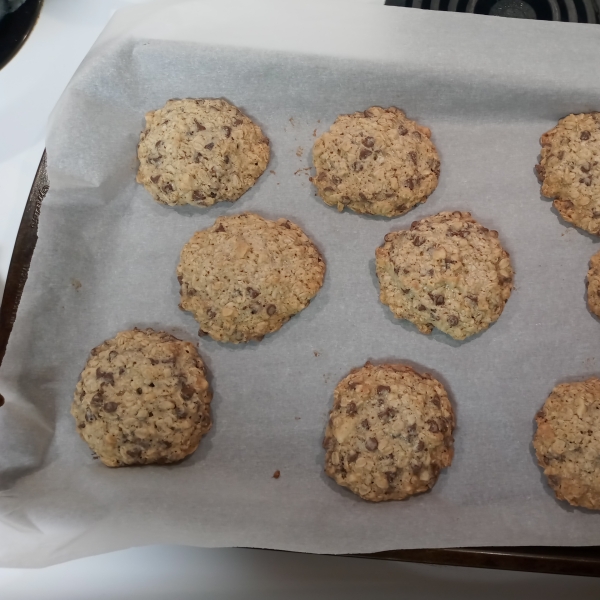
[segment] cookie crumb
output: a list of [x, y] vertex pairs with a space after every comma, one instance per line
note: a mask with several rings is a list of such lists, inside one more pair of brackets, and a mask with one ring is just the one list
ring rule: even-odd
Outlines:
[[274, 175], [276, 175], [276, 172], [274, 170], [270, 170], [269, 172]]
[[302, 157], [304, 149], [300, 146], [299, 146], [296, 151], [296, 156], [301, 157]]
[[280, 477], [280, 471], [278, 470], [276, 470], [273, 475], [272, 478], [277, 479], [281, 478]]
[[297, 175], [302, 173], [303, 172], [308, 171], [312, 168], [310, 167], [306, 167], [308, 168], [303, 168], [299, 169], [293, 173], [295, 174], [293, 175]]
[[315, 357], [317, 357], [321, 354], [318, 351], [314, 350], [313, 353]]
[[295, 125], [294, 120], [294, 119], [295, 118], [291, 117], [290, 116], [289, 121], [293, 127]]
[[71, 285], [78, 291], [82, 286], [81, 282], [77, 279], [73, 278], [72, 280], [71, 278]]
[[316, 137], [317, 131], [316, 127], [313, 131], [313, 137]]

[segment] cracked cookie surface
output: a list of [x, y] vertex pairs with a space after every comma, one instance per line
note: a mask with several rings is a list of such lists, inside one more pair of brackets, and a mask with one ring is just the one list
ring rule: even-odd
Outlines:
[[270, 154], [269, 141], [263, 134], [259, 126], [234, 106], [222, 99], [174, 99], [168, 101], [164, 107], [146, 114], [146, 126], [140, 137], [138, 148], [139, 167], [137, 178], [158, 202], [169, 205], [190, 205], [206, 207], [222, 201], [235, 201], [254, 185], [267, 166]]
[[284, 218], [272, 222], [250, 212], [238, 215], [218, 218], [213, 226], [197, 232], [183, 248], [176, 273], [181, 287], [181, 308], [193, 313], [200, 326], [199, 336], [207, 334], [217, 341], [238, 343], [262, 339], [266, 334], [276, 331], [293, 316], [305, 308], [321, 288], [325, 272], [325, 264], [317, 248], [299, 226]]
[[79, 434], [103, 463], [109, 467], [177, 462], [195, 451], [201, 439], [211, 428], [210, 402], [212, 398], [203, 363], [194, 345], [163, 332], [135, 329], [121, 332], [93, 349], [77, 384], [71, 412], [76, 421]]
[[600, 454], [600, 379], [593, 377], [584, 381], [560, 384], [555, 387], [542, 408], [536, 415], [537, 430], [534, 436], [533, 443], [538, 461], [558, 499], [567, 501], [572, 505], [595, 510], [600, 510], [600, 470], [597, 465]]
[[548, 198], [554, 198], [554, 206], [565, 220], [594, 235], [600, 235], [600, 112], [593, 113], [572, 114], [560, 120], [556, 127], [542, 135], [540, 142], [542, 146], [540, 163], [535, 167], [538, 177], [542, 183], [541, 193]]
[[384, 245], [376, 249], [376, 270], [380, 285], [380, 300], [389, 307], [397, 318], [410, 320], [422, 333], [429, 334], [435, 327], [460, 341], [485, 329], [499, 318], [511, 293], [514, 275], [509, 256], [499, 242], [497, 232], [484, 227], [471, 217], [470, 213], [454, 211], [441, 213], [413, 222], [410, 229], [386, 234]]
[[323, 445], [326, 449], [325, 472], [338, 483], [364, 499], [372, 501], [400, 500], [431, 489], [436, 482], [441, 469], [450, 466], [453, 456], [453, 432], [455, 419], [449, 399], [443, 385], [428, 374], [420, 374], [410, 367], [400, 364], [373, 365], [368, 363], [363, 367], [355, 369], [339, 383], [334, 392], [334, 404], [326, 430]]
[[313, 181], [321, 198], [329, 205], [337, 207], [340, 211], [347, 207], [356, 212], [391, 217], [402, 215], [419, 203], [424, 202], [437, 186], [440, 170], [440, 161], [429, 129], [407, 118], [402, 111], [394, 107], [386, 108], [372, 107], [362, 112], [339, 116], [329, 130], [317, 139], [313, 147], [313, 161], [316, 171]]

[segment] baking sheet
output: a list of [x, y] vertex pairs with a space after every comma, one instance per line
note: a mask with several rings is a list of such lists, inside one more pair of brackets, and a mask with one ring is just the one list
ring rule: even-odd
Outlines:
[[[599, 34], [594, 26], [522, 21], [338, 2], [221, 0], [164, 2], [119, 11], [74, 76], [51, 118], [47, 142], [51, 190], [42, 206], [38, 244], [1, 374], [6, 404], [0, 411], [0, 566], [38, 566], [135, 545], [169, 543], [203, 546], [249, 546], [324, 553], [368, 552], [403, 548], [500, 545], [597, 545], [600, 516], [556, 502], [535, 462], [531, 446], [534, 414], [557, 382], [599, 374], [600, 324], [585, 308], [585, 277], [589, 258], [598, 248], [597, 240], [563, 223], [541, 195], [533, 170], [539, 151], [538, 137], [566, 113], [600, 109]], [[69, 412], [73, 390], [90, 348], [119, 331], [133, 326], [161, 328], [198, 344], [212, 376], [214, 427], [193, 456], [179, 465], [114, 470], [101, 466], [78, 436]], [[368, 504], [336, 485], [323, 474], [322, 436], [335, 385], [350, 369], [367, 361], [405, 361], [438, 377], [448, 387], [457, 415], [455, 459], [430, 493], [402, 502]], [[211, 224], [217, 216], [249, 210], [269, 218], [286, 217], [301, 225], [322, 251], [328, 268], [324, 287], [306, 310], [260, 343], [232, 346], [196, 336], [197, 326], [190, 314], [179, 311], [175, 269], [180, 249], [194, 232]], [[373, 254], [386, 233], [441, 210], [468, 210], [487, 227], [497, 229], [516, 270], [516, 287], [499, 321], [488, 330], [462, 343], [437, 332], [425, 337], [407, 322], [396, 321], [379, 301]], [[271, 140], [272, 159], [257, 185], [237, 202], [203, 210], [158, 206], [135, 180], [137, 143], [145, 113], [173, 97], [225, 97], [258, 122]], [[394, 220], [337, 212], [318, 199], [308, 179], [312, 143], [339, 115], [375, 105], [396, 105], [431, 129], [443, 163], [440, 184], [427, 203]]]

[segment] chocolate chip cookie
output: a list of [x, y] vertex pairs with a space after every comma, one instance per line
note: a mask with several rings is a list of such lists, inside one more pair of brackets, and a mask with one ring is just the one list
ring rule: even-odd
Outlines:
[[555, 387], [542, 408], [536, 415], [537, 430], [534, 436], [533, 443], [538, 461], [558, 499], [567, 501], [572, 505], [596, 510], [600, 509], [600, 470], [597, 465], [600, 454], [600, 380], [593, 377], [584, 381], [560, 384]]
[[71, 412], [76, 421], [79, 434], [103, 463], [110, 467], [178, 462], [195, 451], [201, 439], [211, 428], [210, 404], [212, 397], [203, 363], [194, 346], [163, 332], [136, 329], [122, 332], [93, 349], [77, 384]]
[[341, 212], [345, 206], [359, 213], [392, 217], [404, 214], [417, 204], [424, 202], [437, 186], [440, 170], [440, 161], [429, 129], [407, 118], [402, 111], [394, 107], [386, 108], [372, 107], [362, 112], [339, 116], [329, 130], [316, 140], [313, 149], [313, 160], [316, 171], [313, 181], [321, 198], [329, 205], [336, 206]]
[[222, 99], [172, 99], [162, 108], [146, 114], [146, 127], [140, 137], [138, 148], [139, 167], [137, 178], [158, 202], [169, 205], [190, 205], [206, 207], [222, 201], [235, 201], [254, 185], [267, 166], [270, 154], [269, 141], [263, 134], [259, 126], [234, 106]]
[[538, 177], [542, 183], [542, 195], [554, 199], [554, 206], [565, 220], [595, 235], [600, 235], [600, 112], [594, 113], [572, 114], [560, 120], [556, 127], [542, 135], [540, 142], [542, 146], [540, 163], [535, 167]]
[[591, 312], [600, 317], [600, 250], [590, 258], [590, 267], [587, 276], [587, 281], [588, 285], [587, 290], [587, 303]]
[[510, 295], [513, 285], [513, 271], [508, 254], [500, 244], [497, 232], [484, 227], [471, 217], [471, 213], [454, 211], [441, 213], [413, 222], [410, 229], [389, 233], [385, 237], [385, 243], [376, 250], [376, 270], [380, 285], [380, 300], [389, 307], [397, 318], [410, 320], [422, 333], [429, 334], [435, 327], [458, 340], [462, 340], [485, 329], [499, 318]]
[[436, 482], [441, 469], [450, 466], [453, 456], [453, 432], [455, 419], [449, 399], [443, 385], [428, 374], [420, 374], [408, 366], [400, 364], [373, 365], [368, 362], [361, 368], [355, 369], [339, 383], [334, 392], [334, 406], [327, 426], [323, 445], [326, 449], [325, 472], [339, 484], [348, 488], [363, 499], [372, 501], [399, 500], [430, 490]]
[[215, 340], [236, 343], [262, 339], [266, 334], [276, 331], [294, 315], [305, 308], [321, 287], [325, 272], [325, 264], [318, 250], [301, 228], [283, 217], [275, 222], [250, 213], [218, 218], [213, 226], [196, 233], [182, 250], [177, 276], [181, 286], [181, 308], [193, 313], [200, 326], [199, 335], [209, 335]]

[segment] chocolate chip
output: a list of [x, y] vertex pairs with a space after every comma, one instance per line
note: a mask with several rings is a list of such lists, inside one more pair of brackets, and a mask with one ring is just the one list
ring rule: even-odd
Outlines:
[[80, 423], [79, 425], [78, 423], [78, 428], [81, 429], [85, 428], [86, 424], [85, 426], [85, 423]]
[[366, 196], [361, 192], [359, 192], [359, 198], [364, 202], [368, 201]]
[[441, 404], [441, 402], [439, 396], [436, 394], [431, 400], [435, 407], [440, 408]]
[[191, 386], [186, 383], [182, 382], [181, 389], [181, 396], [184, 400], [188, 400], [192, 398], [195, 393], [195, 389]]
[[242, 124], [244, 122], [240, 119], [235, 118], [233, 122], [234, 126], [238, 126]]
[[323, 440], [322, 445], [325, 450], [329, 449], [332, 439], [329, 437], [325, 437]]
[[355, 380], [351, 380], [348, 384], [348, 388], [354, 390], [356, 387], [360, 382], [359, 382]]
[[150, 178], [152, 182], [156, 184], [160, 180], [161, 176], [159, 175], [155, 175], [157, 176], [151, 176]]
[[357, 414], [357, 407], [355, 403], [356, 402], [351, 402], [347, 405], [346, 410], [346, 414], [350, 416]]
[[411, 190], [415, 189], [414, 188], [414, 181], [412, 178], [408, 178], [405, 182], [405, 187], [407, 187]]
[[324, 192], [334, 192], [334, 189], [331, 187], [329, 186], [323, 189]]
[[231, 128], [227, 126], [223, 126], [223, 129], [225, 133], [225, 137], [228, 138], [231, 136]]
[[106, 382], [112, 385], [114, 385], [114, 375], [111, 373], [102, 371], [100, 367], [98, 367], [96, 371], [96, 375], [97, 379], [102, 379]]
[[425, 243], [425, 238], [417, 235], [413, 239], [413, 245], [418, 247]]
[[248, 293], [251, 298], [255, 298], [261, 293], [256, 290], [250, 287], [248, 287], [246, 288]]
[[198, 201], [205, 200], [205, 195], [201, 192], [197, 190], [195, 190], [192, 195], [193, 199]]
[[267, 306], [266, 311], [269, 316], [272, 316], [276, 311], [276, 306], [272, 304], [271, 304]]
[[363, 170], [363, 164], [357, 161], [353, 163], [353, 169], [355, 172], [359, 172]]
[[359, 455], [357, 452], [351, 453], [353, 454], [348, 455], [347, 460], [349, 464], [355, 463], [359, 456]]
[[588, 131], [582, 131], [580, 135], [580, 139], [584, 141], [589, 140], [591, 136], [590, 132]]
[[175, 190], [170, 182], [163, 186], [162, 190], [166, 193], [172, 192]]
[[363, 160], [369, 157], [372, 153], [373, 152], [365, 148], [362, 148], [359, 154], [359, 159]]
[[558, 156], [559, 160], [563, 160], [564, 156], [564, 151], [560, 151], [557, 154], [557, 158]]
[[580, 177], [579, 182], [584, 184], [589, 187], [590, 185], [591, 187], [591, 177], [586, 177], [588, 178], [581, 178]]
[[366, 449], [370, 451], [373, 451], [377, 450], [378, 446], [378, 442], [376, 438], [370, 438], [366, 441], [365, 445]]
[[195, 123], [198, 131], [202, 131], [206, 130], [206, 126], [205, 128], [195, 117], [194, 119]]
[[225, 232], [225, 229], [221, 223], [218, 228], [214, 231], [217, 232]]
[[431, 420], [426, 421], [426, 423], [429, 427], [429, 431], [433, 433], [437, 433], [441, 430], [440, 429], [437, 422], [435, 420], [431, 419]]
[[477, 296], [471, 295], [467, 295], [467, 298], [471, 301], [476, 304], [478, 303], [478, 299]]
[[137, 388], [136, 392], [137, 392], [138, 395], [140, 395], [144, 392], [142, 392], [142, 388]]
[[278, 470], [276, 470], [273, 474], [272, 478], [277, 479], [279, 479], [280, 475], [280, 471]]
[[200, 153], [196, 153], [194, 160], [195, 163], [200, 163], [200, 158], [201, 160], [202, 156]]
[[422, 303], [420, 306], [419, 304], [418, 310], [421, 311], [425, 311], [426, 309], [426, 308]]
[[140, 448], [133, 448], [135, 449], [127, 450], [126, 454], [132, 458], [140, 458], [142, 453], [142, 449]]
[[408, 129], [401, 125], [398, 129], [400, 135], [403, 136], [407, 135], [408, 133]]
[[420, 473], [423, 467], [424, 466], [420, 463], [415, 464], [411, 465], [411, 469], [412, 473], [416, 475]]
[[370, 428], [369, 423], [367, 419], [364, 419], [361, 423], [361, 424], [365, 429], [369, 430]]
[[369, 135], [362, 140], [362, 144], [366, 147], [368, 148], [372, 148], [373, 147], [375, 143], [375, 139]]
[[452, 327], [457, 325], [459, 322], [459, 318], [455, 315], [450, 315], [447, 320], [449, 325]]
[[422, 137], [421, 133], [417, 131], [413, 131], [412, 134], [415, 139], [420, 140], [422, 139]]
[[281, 225], [286, 228], [288, 229], [292, 229], [291, 228], [290, 222], [286, 220]]
[[104, 401], [104, 397], [102, 392], [97, 392], [93, 397], [90, 403], [93, 407], [98, 407], [102, 406]]
[[582, 166], [581, 167], [581, 171], [584, 173], [588, 173], [590, 171], [590, 167]]
[[390, 386], [384, 385], [378, 385], [377, 388], [377, 393], [380, 394], [384, 393], [385, 392], [389, 393], [391, 390]]
[[385, 472], [385, 476], [389, 484], [393, 483], [394, 480], [396, 476], [396, 472], [388, 471], [390, 472]]
[[177, 418], [182, 419], [186, 417], [187, 417], [188, 412], [183, 409], [179, 407], [178, 406], [175, 410], [175, 411]]
[[200, 328], [198, 331], [198, 336], [200, 337], [204, 337], [208, 335], [208, 333]]
[[435, 295], [430, 293], [429, 296], [436, 306], [440, 306], [444, 305], [445, 301], [445, 299], [443, 295]]
[[410, 151], [408, 154], [410, 158], [415, 165], [417, 165], [417, 153], [414, 151]]
[[164, 446], [167, 450], [168, 449], [172, 447], [172, 443], [166, 440], [162, 440], [161, 442]]
[[208, 150], [212, 150], [214, 146], [214, 143], [210, 142], [210, 143], [204, 146], [204, 148]]
[[331, 175], [331, 180], [334, 185], [339, 185], [342, 181], [342, 179], [334, 175], [332, 177]]
[[560, 484], [560, 479], [558, 476], [554, 475], [549, 475], [548, 478], [549, 482], [555, 487], [558, 487]]
[[85, 420], [90, 423], [96, 420], [96, 416], [95, 415], [91, 410], [90, 408], [87, 408], [85, 414]]
[[108, 413], [112, 413], [116, 411], [118, 407], [118, 403], [114, 402], [108, 402], [104, 404], [104, 411]]
[[225, 155], [223, 160], [225, 164], [229, 164], [230, 160], [228, 155]]
[[322, 172], [319, 173], [316, 179], [318, 180], [316, 181], [323, 181], [327, 179], [327, 177], [326, 173], [322, 171]]

